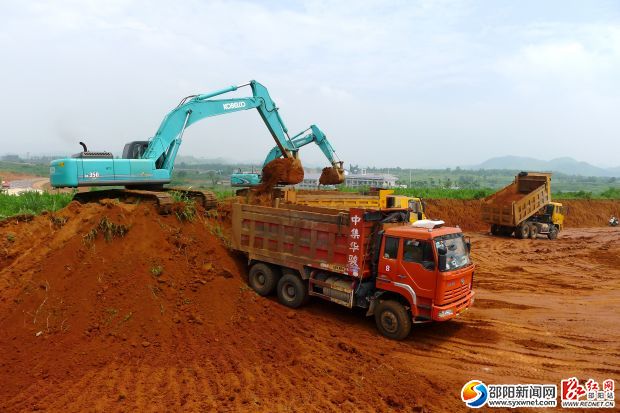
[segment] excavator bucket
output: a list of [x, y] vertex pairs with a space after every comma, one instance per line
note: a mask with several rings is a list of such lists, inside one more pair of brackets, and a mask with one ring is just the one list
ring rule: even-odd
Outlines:
[[259, 191], [269, 190], [278, 184], [293, 185], [302, 182], [305, 174], [300, 160], [295, 158], [278, 158], [266, 164], [262, 171], [262, 183], [259, 187]]
[[338, 167], [327, 167], [322, 170], [321, 175], [318, 182], [322, 185], [332, 185], [341, 184], [344, 180], [345, 177], [343, 169]]

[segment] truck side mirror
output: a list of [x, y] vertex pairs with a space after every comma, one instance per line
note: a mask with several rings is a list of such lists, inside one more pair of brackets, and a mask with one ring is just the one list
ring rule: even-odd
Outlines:
[[446, 265], [447, 257], [445, 254], [441, 254], [438, 256], [438, 260], [439, 270], [442, 271], [446, 269]]

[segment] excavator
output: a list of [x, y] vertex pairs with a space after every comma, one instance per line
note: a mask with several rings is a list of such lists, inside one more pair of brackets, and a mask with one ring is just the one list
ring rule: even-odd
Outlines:
[[[311, 125], [310, 127], [303, 131], [292, 137], [290, 142], [297, 150], [313, 142], [318, 146], [331, 164], [331, 167], [324, 168], [320, 178], [320, 182], [325, 185], [342, 183], [344, 180], [344, 173], [343, 162], [337, 159], [336, 153], [324, 133], [315, 125]], [[262, 183], [260, 174], [253, 172], [238, 172], [231, 175], [231, 185], [237, 187], [252, 187], [260, 185]], [[263, 168], [275, 160], [283, 156], [283, 152], [278, 145], [271, 149], [263, 163]]]
[[[272, 175], [268, 181], [280, 184], [295, 184], [303, 181], [303, 169], [298, 157], [298, 147], [292, 142], [287, 129], [278, 112], [278, 108], [263, 85], [253, 80], [246, 83], [222, 89], [211, 93], [187, 96], [172, 110], [165, 116], [159, 128], [153, 137], [145, 141], [135, 141], [127, 143], [124, 148], [122, 158], [115, 158], [111, 152], [91, 152], [82, 141], [83, 151], [68, 158], [53, 160], [50, 165], [50, 183], [53, 188], [71, 187], [106, 186], [124, 186], [126, 189], [112, 189], [77, 193], [74, 198], [81, 202], [88, 202], [99, 199], [108, 198], [133, 199], [138, 198], [154, 200], [163, 214], [168, 211], [173, 202], [171, 191], [181, 191], [187, 196], [201, 201], [206, 209], [215, 206], [215, 196], [212, 192], [163, 187], [171, 182], [174, 164], [185, 130], [194, 123], [206, 118], [251, 109], [257, 110], [272, 136], [281, 155], [287, 162], [278, 164], [276, 168], [263, 168], [263, 181], [267, 172]], [[220, 99], [213, 98], [249, 86], [252, 91], [252, 97]]]

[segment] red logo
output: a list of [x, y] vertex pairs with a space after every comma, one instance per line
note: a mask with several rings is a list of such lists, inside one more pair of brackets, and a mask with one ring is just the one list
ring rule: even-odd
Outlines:
[[581, 385], [576, 377], [573, 377], [568, 379], [561, 381], [561, 396], [562, 400], [578, 400], [582, 397], [586, 395], [586, 390], [583, 385]]

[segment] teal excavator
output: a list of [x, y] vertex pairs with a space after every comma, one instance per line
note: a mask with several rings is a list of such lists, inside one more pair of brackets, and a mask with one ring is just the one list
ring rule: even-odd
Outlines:
[[[278, 112], [278, 108], [263, 85], [253, 80], [247, 83], [226, 88], [212, 93], [188, 96], [166, 115], [154, 136], [148, 140], [131, 142], [125, 145], [122, 158], [115, 158], [111, 152], [91, 152], [82, 141], [83, 151], [68, 158], [53, 160], [50, 165], [50, 181], [53, 188], [95, 186], [125, 186], [124, 190], [115, 189], [77, 193], [76, 200], [83, 201], [107, 197], [124, 198], [146, 197], [154, 199], [163, 207], [172, 203], [171, 197], [166, 194], [171, 190], [179, 191], [183, 189], [164, 187], [171, 182], [174, 163], [186, 128], [205, 118], [256, 108], [275, 141], [279, 156], [289, 161], [286, 168], [275, 168], [279, 175], [269, 181], [281, 184], [295, 184], [303, 180], [303, 170], [298, 158], [298, 147], [289, 136], [288, 131]], [[214, 195], [207, 191], [196, 191], [182, 190], [189, 196], [201, 199], [206, 207], [212, 206], [215, 201]], [[252, 97], [220, 99], [213, 98], [249, 86], [252, 91]], [[342, 176], [342, 166], [340, 170], [332, 172], [329, 176]], [[299, 169], [301, 173], [293, 174], [289, 173], [291, 169]], [[296, 182], [290, 181], [291, 177], [295, 177]]]
[[[344, 179], [343, 168], [343, 162], [338, 159], [334, 149], [323, 132], [315, 125], [311, 125], [309, 128], [292, 137], [290, 142], [297, 150], [313, 142], [317, 145], [331, 164], [331, 167], [324, 168], [320, 178], [320, 183], [325, 185], [342, 183]], [[238, 172], [231, 175], [231, 185], [237, 187], [251, 187], [261, 185], [261, 174], [253, 172]], [[283, 153], [279, 146], [276, 146], [271, 149], [263, 163], [263, 168], [275, 160], [282, 157]]]

